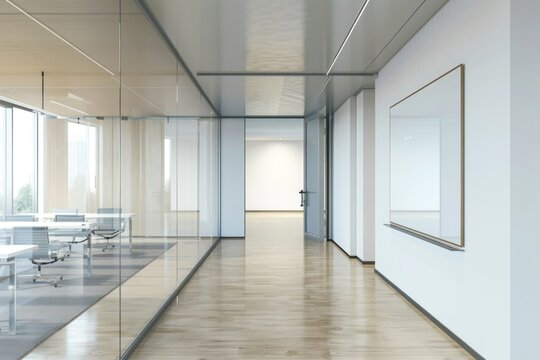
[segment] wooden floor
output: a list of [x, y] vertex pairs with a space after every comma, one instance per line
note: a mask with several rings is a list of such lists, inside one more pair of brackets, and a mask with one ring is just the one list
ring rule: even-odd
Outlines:
[[[141, 331], [163, 303], [169, 297], [211, 246], [213, 241], [209, 239], [196, 238], [181, 240], [117, 288], [112, 291], [71, 322], [48, 338], [24, 358], [28, 360], [57, 359], [113, 360], [117, 359], [119, 355]], [[158, 238], [154, 241], [163, 242], [162, 238]]]
[[372, 266], [363, 266], [356, 260], [351, 260], [332, 244], [302, 239], [302, 216], [294, 213], [248, 213], [246, 240], [223, 240], [181, 292], [175, 304], [170, 307], [133, 355], [132, 359], [401, 359], [471, 359], [469, 355], [452, 340], [375, 275]]

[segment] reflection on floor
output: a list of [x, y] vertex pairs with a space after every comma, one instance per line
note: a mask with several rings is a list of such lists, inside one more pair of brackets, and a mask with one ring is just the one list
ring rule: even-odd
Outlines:
[[[56, 288], [46, 283], [33, 283], [31, 279], [24, 278], [18, 273], [17, 290], [17, 335], [0, 336], [1, 359], [18, 359], [41, 341], [49, 336], [119, 285], [120, 274], [119, 270], [120, 256], [120, 250], [117, 242], [116, 248], [103, 253], [100, 246], [94, 249], [92, 275], [88, 275], [87, 261], [82, 257], [83, 252], [82, 245], [73, 248], [71, 256], [54, 264], [42, 267], [44, 276], [57, 276], [62, 275], [63, 279]], [[136, 241], [130, 253], [127, 241], [122, 241], [121, 257], [122, 267], [122, 280], [130, 277], [172, 246], [174, 242], [161, 239], [145, 239]], [[29, 267], [30, 263], [27, 259], [19, 259], [20, 268]], [[36, 271], [30, 267], [29, 273]]]
[[332, 244], [303, 239], [301, 214], [252, 213], [247, 215], [247, 240], [222, 240], [180, 294], [177, 302], [170, 307], [131, 358], [136, 359], [318, 359], [471, 359], [467, 353], [374, 274], [372, 266], [362, 266], [358, 261], [349, 259]]
[[[166, 240], [160, 238], [154, 240], [163, 248], [165, 242], [170, 243], [167, 250], [161, 250], [162, 255], [156, 254], [145, 268], [139, 267], [138, 272], [128, 279], [121, 287], [117, 287], [66, 326], [55, 333], [34, 349], [25, 359], [117, 359], [120, 349], [124, 349], [142, 329], [161, 305], [176, 288], [210, 247], [213, 241], [209, 239], [182, 239], [177, 242], [172, 239]], [[124, 274], [132, 268], [122, 259], [122, 270]], [[115, 264], [110, 269], [115, 272], [118, 280], [118, 257]], [[140, 239], [134, 239], [134, 250], [140, 249]], [[58, 299], [60, 305], [64, 299]]]

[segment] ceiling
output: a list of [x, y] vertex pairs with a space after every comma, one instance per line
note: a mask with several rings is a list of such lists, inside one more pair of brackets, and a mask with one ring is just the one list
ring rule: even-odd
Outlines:
[[[301, 117], [327, 107], [331, 112], [352, 95], [364, 88], [372, 88], [377, 72], [448, 0], [370, 0], [354, 29], [350, 31], [366, 0], [146, 0], [0, 0], [0, 99], [39, 109], [43, 106], [46, 112], [69, 117], [100, 116], [212, 116]], [[42, 70], [44, 74], [44, 85], [42, 89]]]
[[[448, 0], [441, 0], [352, 0], [163, 0], [138, 0], [173, 45], [213, 105], [222, 116], [303, 116], [327, 107], [332, 111], [361, 89], [373, 87], [376, 74], [389, 60]], [[365, 8], [352, 32], [350, 30], [365, 3]], [[349, 32], [349, 36], [332, 68], [334, 60]], [[330, 76], [325, 75], [330, 70]]]
[[119, 1], [103, 0], [50, 0], [46, 1], [24, 0], [0, 0], [0, 99], [13, 103], [38, 109], [42, 108], [42, 85], [41, 72], [44, 71], [44, 107], [46, 112], [68, 117], [101, 116], [162, 116], [166, 115], [193, 116], [207, 116], [212, 111], [191, 80], [177, 63], [176, 59], [164, 43], [133, 0], [123, 0], [120, 17]]
[[247, 118], [245, 126], [246, 140], [251, 141], [302, 141], [304, 136], [304, 120], [300, 118], [287, 119], [285, 118], [251, 119]]

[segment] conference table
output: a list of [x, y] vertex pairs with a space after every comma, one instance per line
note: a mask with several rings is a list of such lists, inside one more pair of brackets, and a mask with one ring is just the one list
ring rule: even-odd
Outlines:
[[48, 227], [49, 236], [54, 236], [58, 235], [63, 238], [65, 237], [86, 236], [88, 251], [87, 255], [88, 274], [92, 275], [92, 238], [91, 234], [96, 225], [96, 222], [65, 222], [43, 221], [24, 222], [20, 221], [7, 221], [3, 222], [0, 222], [0, 230], [3, 230], [6, 235], [10, 233], [15, 227]]
[[16, 334], [16, 260], [15, 262], [16, 257], [25, 253], [30, 252], [38, 246], [35, 245], [0, 245], [0, 268], [9, 267], [9, 275], [7, 276], [9, 279], [8, 290], [9, 294], [8, 299], [8, 316], [7, 324], [6, 326], [3, 321], [0, 327], [0, 335], [9, 334]]
[[40, 220], [45, 221], [54, 221], [56, 215], [84, 215], [86, 221], [90, 221], [97, 222], [101, 219], [112, 219], [120, 217], [122, 221], [126, 221], [128, 225], [128, 229], [129, 237], [128, 236], [129, 244], [129, 250], [132, 251], [132, 220], [135, 215], [134, 213], [79, 213], [75, 214], [59, 213], [36, 213], [32, 214], [29, 214]]

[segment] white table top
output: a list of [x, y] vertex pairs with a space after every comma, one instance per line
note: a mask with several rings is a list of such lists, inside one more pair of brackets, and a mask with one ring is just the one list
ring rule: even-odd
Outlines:
[[11, 258], [22, 253], [30, 251], [35, 248], [37, 248], [37, 245], [0, 245], [0, 259], [6, 259]]
[[0, 229], [11, 229], [15, 227], [47, 227], [50, 229], [92, 229], [96, 224], [93, 222], [58, 222], [48, 221], [26, 222], [15, 222], [12, 221], [8, 222], [0, 222]]
[[27, 215], [32, 215], [40, 219], [54, 219], [56, 215], [83, 215], [87, 218], [95, 219], [100, 218], [117, 218], [120, 214], [123, 219], [134, 217], [135, 213], [122, 213], [121, 214], [115, 213], [80, 213], [76, 214], [60, 213], [34, 213]]

